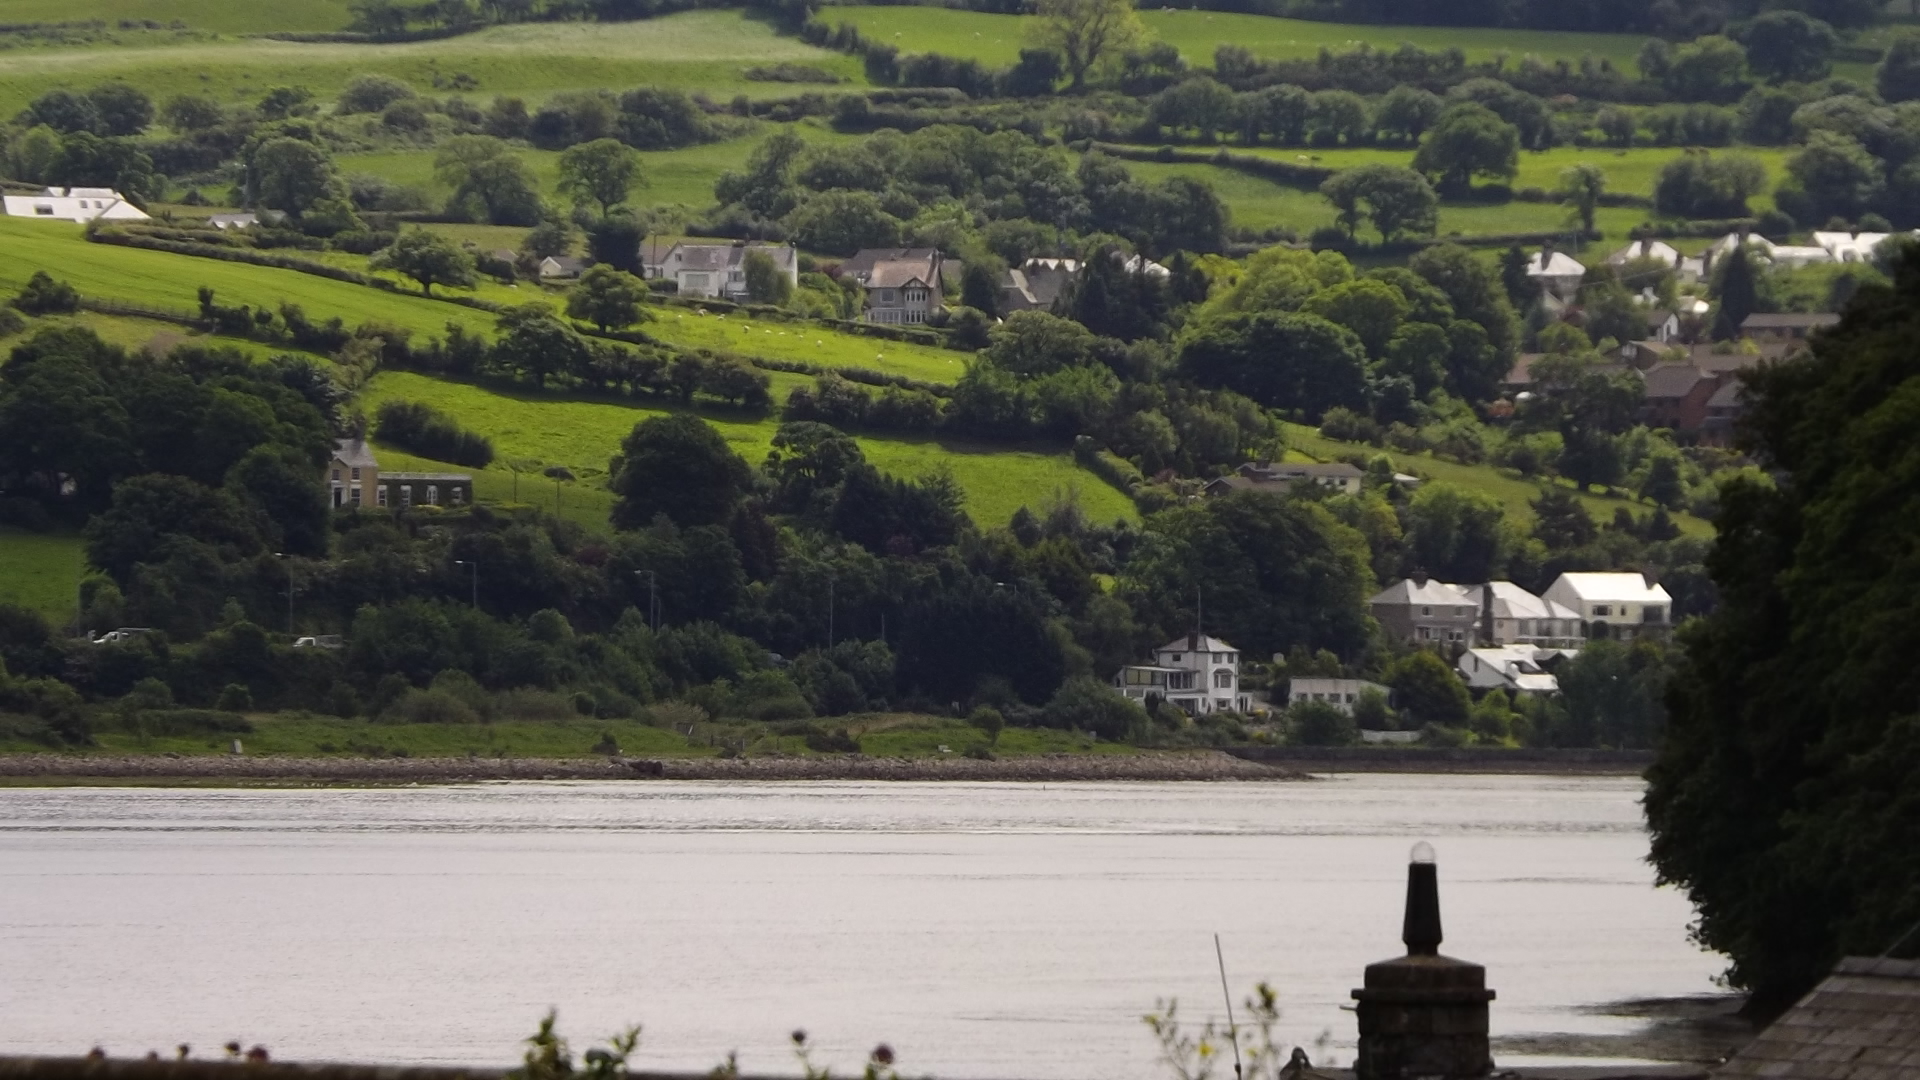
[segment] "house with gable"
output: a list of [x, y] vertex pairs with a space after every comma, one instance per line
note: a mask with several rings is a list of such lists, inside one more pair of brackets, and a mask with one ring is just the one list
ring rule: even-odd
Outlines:
[[1576, 295], [1587, 269], [1582, 263], [1548, 244], [1528, 259], [1526, 266], [1527, 277], [1540, 286], [1544, 293], [1563, 301], [1570, 300]]
[[1481, 606], [1481, 599], [1471, 587], [1431, 580], [1424, 572], [1416, 571], [1412, 577], [1395, 583], [1372, 597], [1369, 602], [1371, 612], [1387, 633], [1400, 640], [1417, 644], [1450, 644], [1464, 648], [1474, 640]]
[[1216, 478], [1208, 482], [1202, 489], [1204, 495], [1215, 497], [1243, 490], [1248, 490], [1271, 494], [1285, 494], [1298, 482], [1313, 483], [1342, 494], [1357, 494], [1361, 489], [1364, 472], [1354, 465], [1344, 462], [1322, 463], [1298, 463], [1261, 461], [1242, 464], [1234, 475]]
[[1643, 574], [1631, 572], [1568, 572], [1562, 574], [1542, 596], [1575, 612], [1581, 621], [1582, 636], [1588, 639], [1617, 638], [1627, 640], [1643, 636], [1665, 635], [1671, 628], [1672, 598], [1662, 586], [1648, 582]]
[[1562, 604], [1536, 595], [1511, 582], [1499, 581], [1469, 588], [1479, 605], [1477, 640], [1481, 646], [1528, 646], [1544, 648], [1577, 648], [1582, 639], [1580, 614]]
[[864, 291], [863, 316], [864, 321], [888, 325], [924, 325], [938, 312], [944, 309], [942, 252], [933, 248], [901, 248], [897, 249], [863, 249], [840, 265], [837, 276], [857, 282]]
[[1544, 649], [1531, 645], [1477, 646], [1463, 652], [1456, 661], [1456, 669], [1464, 682], [1474, 691], [1504, 690], [1512, 696], [1553, 694], [1558, 692], [1557, 678], [1548, 668], [1569, 653], [1560, 650]]
[[1150, 695], [1166, 701], [1193, 716], [1226, 711], [1249, 712], [1253, 705], [1250, 695], [1241, 691], [1238, 667], [1240, 658], [1237, 648], [1219, 639], [1195, 631], [1155, 649], [1149, 662], [1123, 667], [1114, 677], [1112, 686], [1129, 699], [1144, 703]]
[[741, 302], [747, 301], [745, 258], [756, 252], [766, 255], [794, 286], [798, 285], [798, 258], [796, 250], [790, 245], [740, 241], [700, 241], [686, 240], [674, 244], [658, 265], [657, 277], [675, 281], [678, 295]]
[[150, 221], [149, 215], [129, 202], [116, 190], [109, 188], [75, 187], [46, 187], [39, 195], [7, 195], [3, 197], [4, 213], [13, 217], [66, 221], [83, 224], [97, 219], [113, 221]]

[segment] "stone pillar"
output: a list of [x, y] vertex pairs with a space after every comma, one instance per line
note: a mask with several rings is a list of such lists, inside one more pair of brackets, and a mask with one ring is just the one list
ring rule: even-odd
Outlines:
[[1493, 1067], [1489, 1046], [1489, 1003], [1496, 995], [1485, 986], [1485, 967], [1438, 954], [1442, 938], [1435, 863], [1430, 845], [1416, 845], [1409, 868], [1403, 939], [1409, 950], [1406, 956], [1369, 965], [1365, 970], [1364, 987], [1351, 992], [1358, 1004], [1359, 1052], [1355, 1067], [1358, 1080], [1471, 1080], [1489, 1075]]

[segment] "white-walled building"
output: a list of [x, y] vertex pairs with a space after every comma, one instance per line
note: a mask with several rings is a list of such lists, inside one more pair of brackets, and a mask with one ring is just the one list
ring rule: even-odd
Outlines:
[[129, 221], [149, 221], [149, 215], [130, 203], [118, 192], [109, 188], [66, 188], [48, 187], [39, 195], [4, 195], [4, 206], [7, 216], [86, 223], [98, 219]]
[[1291, 705], [1314, 701], [1331, 705], [1347, 716], [1351, 716], [1361, 695], [1370, 690], [1378, 693], [1384, 698], [1391, 694], [1388, 687], [1365, 680], [1344, 678], [1303, 676], [1289, 679], [1287, 703]]
[[1552, 694], [1558, 692], [1557, 678], [1545, 668], [1549, 661], [1567, 654], [1560, 650], [1542, 649], [1529, 645], [1478, 646], [1463, 652], [1456, 662], [1457, 671], [1470, 688], [1484, 691], [1502, 688], [1512, 694]]
[[1111, 684], [1127, 697], [1142, 702], [1152, 694], [1194, 715], [1225, 711], [1250, 712], [1252, 699], [1240, 689], [1238, 666], [1240, 659], [1238, 649], [1220, 639], [1193, 633], [1155, 649], [1151, 662], [1123, 667]]
[[1478, 638], [1480, 642], [1500, 646], [1518, 645], [1559, 648], [1576, 647], [1582, 638], [1581, 617], [1577, 611], [1553, 600], [1535, 595], [1511, 582], [1493, 582], [1486, 586], [1471, 587], [1479, 611]]
[[1547, 247], [1531, 256], [1527, 263], [1526, 272], [1530, 279], [1539, 284], [1548, 293], [1563, 300], [1570, 299], [1577, 293], [1587, 268], [1577, 260], [1563, 252]]
[[658, 276], [676, 281], [678, 295], [722, 299], [738, 302], [747, 300], [745, 265], [746, 256], [756, 252], [769, 256], [776, 268], [796, 287], [798, 280], [797, 252], [791, 245], [736, 241], [721, 241], [708, 243], [682, 242], [674, 245], [661, 262]]
[[1664, 633], [1671, 628], [1672, 598], [1662, 586], [1650, 583], [1640, 573], [1610, 573], [1570, 572], [1562, 574], [1545, 592], [1542, 598], [1573, 610], [1581, 620], [1583, 636], [1590, 639], [1617, 637], [1629, 639], [1651, 633]]

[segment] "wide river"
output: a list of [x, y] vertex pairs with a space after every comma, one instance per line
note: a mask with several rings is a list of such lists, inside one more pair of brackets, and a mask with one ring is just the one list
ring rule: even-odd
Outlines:
[[1398, 955], [1407, 851], [1419, 839], [1438, 849], [1447, 952], [1488, 966], [1494, 1033], [1630, 1031], [1594, 1004], [1710, 992], [1722, 961], [1688, 942], [1685, 898], [1653, 885], [1636, 779], [1351, 775], [1311, 782], [1254, 784], [528, 783], [375, 789], [0, 788], [0, 1053], [167, 1052], [176, 1044], [264, 1043], [278, 1058], [506, 1064], [549, 1006], [579, 1050], [632, 1022], [644, 1025], [640, 1064], [707, 1069], [736, 1048], [745, 1070], [795, 1072], [786, 1033], [803, 1027], [844, 1076], [877, 1041], [890, 1042], [909, 1076], [1126, 1079], [1165, 1076], [1140, 1016], [1170, 996], [1195, 1020], [1224, 1013], [1212, 935], [1219, 933], [1236, 1002], [1262, 979], [1281, 991], [1281, 1038], [1310, 1048], [1317, 1064], [1351, 1062], [1354, 1014], [1342, 1010], [1366, 963]]

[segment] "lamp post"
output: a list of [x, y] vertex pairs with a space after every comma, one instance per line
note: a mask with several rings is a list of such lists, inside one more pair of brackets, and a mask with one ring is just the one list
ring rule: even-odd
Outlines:
[[[287, 596], [288, 600], [287, 619], [287, 632], [291, 637], [294, 633], [294, 613], [295, 591], [294, 571], [291, 561], [286, 561], [287, 577]], [[282, 560], [290, 560], [290, 556], [283, 552], [275, 552], [275, 557]]]
[[473, 560], [455, 560], [455, 565], [465, 566], [470, 569], [470, 605], [477, 609], [477, 578], [478, 562]]
[[658, 606], [656, 596], [657, 576], [654, 570], [647, 569], [633, 571], [636, 576], [644, 575], [648, 578], [649, 601], [649, 609], [648, 613], [649, 627], [652, 632], [657, 633], [658, 627]]

